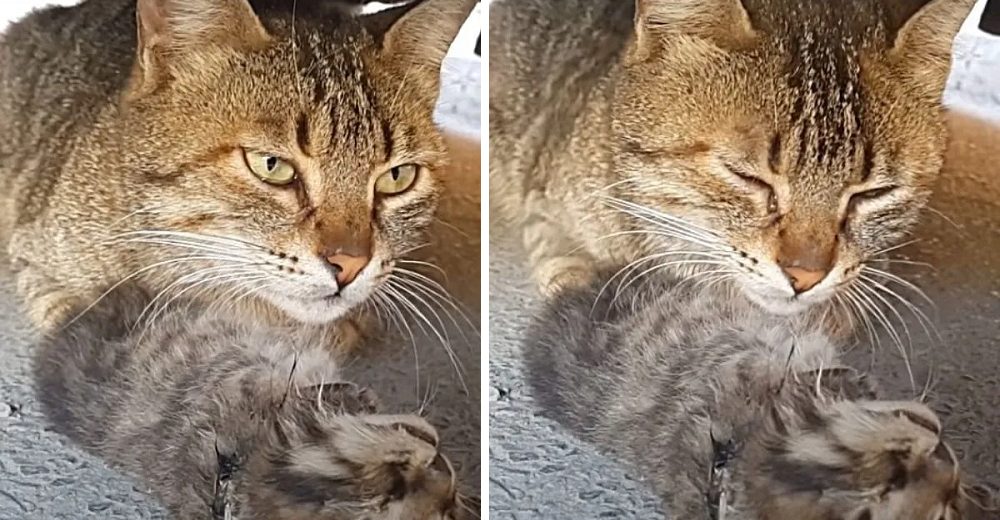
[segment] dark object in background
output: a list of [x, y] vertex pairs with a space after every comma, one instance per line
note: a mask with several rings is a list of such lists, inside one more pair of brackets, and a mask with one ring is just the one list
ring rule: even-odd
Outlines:
[[1000, 35], [1000, 0], [987, 0], [984, 12], [979, 23], [979, 28], [984, 31], [996, 35]]
[[477, 56], [481, 56], [481, 33], [480, 36], [476, 38], [478, 39], [477, 40], [474, 51]]

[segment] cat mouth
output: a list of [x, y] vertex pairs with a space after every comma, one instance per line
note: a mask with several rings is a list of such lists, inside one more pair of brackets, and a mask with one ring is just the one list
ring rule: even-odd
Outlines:
[[744, 288], [743, 293], [747, 296], [750, 301], [771, 314], [788, 316], [798, 314], [820, 303], [821, 301], [806, 295], [805, 293], [792, 296], [770, 294], [768, 295], [762, 294], [750, 288]]

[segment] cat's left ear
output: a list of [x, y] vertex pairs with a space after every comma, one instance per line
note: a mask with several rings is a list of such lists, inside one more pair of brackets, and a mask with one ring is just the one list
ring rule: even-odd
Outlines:
[[969, 15], [976, 0], [930, 0], [908, 18], [895, 33], [893, 44], [890, 56], [902, 69], [904, 74], [920, 83], [936, 89], [936, 96], [944, 89], [950, 69], [953, 43], [963, 23]]
[[171, 75], [171, 71], [177, 64], [207, 48], [215, 47], [248, 48], [261, 47], [271, 39], [247, 0], [136, 0], [137, 56], [133, 81], [133, 93], [147, 91]]
[[362, 22], [379, 43], [384, 57], [402, 65], [404, 69], [411, 68], [431, 74], [435, 87], [439, 82], [441, 65], [452, 43], [477, 3], [476, 0], [416, 0], [410, 3], [362, 17]]

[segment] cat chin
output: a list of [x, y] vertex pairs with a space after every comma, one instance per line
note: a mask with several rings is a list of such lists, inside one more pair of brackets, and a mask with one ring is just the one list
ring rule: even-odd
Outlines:
[[268, 300], [291, 318], [306, 324], [327, 324], [343, 317], [360, 303], [352, 301], [344, 297], [331, 298], [305, 299], [285, 296], [277, 294], [267, 295]]

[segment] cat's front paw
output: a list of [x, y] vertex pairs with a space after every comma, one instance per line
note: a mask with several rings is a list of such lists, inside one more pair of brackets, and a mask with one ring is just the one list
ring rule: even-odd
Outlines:
[[595, 267], [591, 261], [586, 258], [577, 256], [563, 256], [549, 259], [540, 264], [536, 270], [536, 276], [538, 280], [540, 291], [545, 298], [550, 299], [565, 291], [589, 286], [593, 282], [595, 275]]

